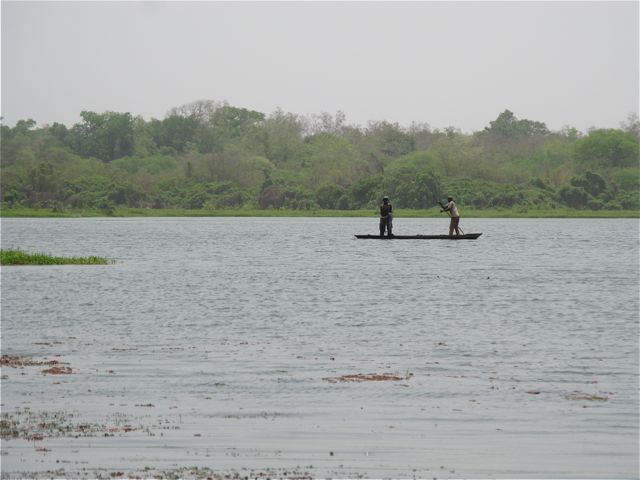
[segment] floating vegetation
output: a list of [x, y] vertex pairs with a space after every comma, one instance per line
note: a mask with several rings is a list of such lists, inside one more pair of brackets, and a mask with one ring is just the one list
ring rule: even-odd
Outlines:
[[285, 478], [289, 480], [310, 480], [316, 476], [306, 470], [313, 466], [304, 467], [286, 468], [244, 469], [240, 472], [235, 470], [225, 471], [214, 470], [208, 467], [195, 467], [180, 467], [170, 470], [155, 470], [150, 469], [144, 472], [144, 477], [148, 478], [153, 471], [152, 477], [160, 478], [173, 479], [191, 478], [196, 479], [219, 480], [244, 480], [248, 478], [253, 479], [262, 479]]
[[66, 364], [65, 362], [60, 362], [56, 360], [34, 360], [29, 357], [17, 356], [5, 355], [0, 356], [0, 366], [7, 366], [13, 368], [21, 368], [31, 366], [47, 366], [54, 367], [59, 365]]
[[608, 401], [609, 397], [603, 395], [599, 395], [589, 394], [579, 391], [575, 391], [565, 396], [566, 399], [571, 400], [599, 401]]
[[356, 374], [344, 375], [337, 377], [329, 377], [323, 378], [323, 380], [332, 383], [356, 382], [375, 381], [396, 381], [407, 380], [413, 376], [413, 373], [407, 373], [407, 375], [403, 377], [387, 373], [382, 374]]
[[42, 373], [45, 374], [57, 375], [68, 374], [72, 374], [73, 370], [69, 367], [63, 366], [62, 367], [58, 366], [55, 366], [48, 369], [43, 370]]
[[11, 413], [2, 412], [0, 419], [0, 439], [6, 440], [11, 439], [21, 439], [29, 441], [41, 441], [46, 438], [57, 437], [77, 438], [82, 437], [113, 436], [117, 433], [121, 434], [141, 430], [142, 426], [134, 426], [128, 417], [108, 416], [105, 423], [80, 421], [78, 411], [33, 411], [27, 407]]
[[[57, 375], [72, 374], [73, 372], [72, 368], [67, 366], [68, 362], [62, 362], [55, 360], [34, 360], [29, 357], [5, 355], [0, 356], [0, 365], [15, 368], [21, 368], [35, 366], [48, 366], [49, 368], [42, 370], [43, 374]], [[4, 375], [3, 378], [7, 378]]]
[[57, 257], [42, 253], [28, 253], [18, 249], [5, 250], [3, 248], [0, 252], [0, 265], [106, 265], [113, 262], [105, 258], [96, 256], [82, 257]]
[[14, 438], [18, 438], [30, 441], [41, 441], [46, 437], [54, 437], [67, 436], [76, 432], [77, 426], [74, 422], [75, 413], [59, 411], [45, 412], [35, 412], [26, 408], [12, 413], [7, 413], [3, 412], [0, 422], [0, 438], [4, 440]]
[[[173, 469], [159, 469], [146, 466], [122, 471], [122, 466], [117, 469], [101, 468], [88, 468], [84, 467], [80, 470], [59, 468], [55, 470], [45, 470], [46, 478], [70, 478], [74, 477], [105, 479], [134, 478], [159, 478], [169, 480], [178, 480], [186, 478], [196, 480], [225, 480], [270, 479], [285, 478], [289, 480], [311, 480], [318, 476], [310, 473], [314, 466], [310, 465], [305, 467], [271, 468], [258, 469], [250, 468], [218, 470], [205, 466], [191, 466], [177, 467]], [[21, 478], [41, 478], [43, 472], [21, 472]], [[364, 478], [360, 475], [356, 475], [352, 478]], [[7, 478], [14, 478], [10, 474]]]

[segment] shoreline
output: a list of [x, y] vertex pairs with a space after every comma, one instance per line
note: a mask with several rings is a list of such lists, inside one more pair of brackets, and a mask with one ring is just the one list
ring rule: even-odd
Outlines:
[[[18, 208], [0, 209], [0, 218], [67, 218], [150, 217], [284, 217], [364, 218], [377, 216], [377, 210], [362, 209], [358, 210], [281, 210], [235, 209], [208, 210], [125, 208], [117, 208], [112, 212], [106, 212], [98, 210], [68, 210], [57, 212], [46, 209]], [[640, 219], [640, 211], [632, 210], [606, 210], [592, 211], [564, 209], [527, 210], [517, 209], [497, 209], [485, 210], [463, 209], [462, 218], [611, 218], [629, 218]], [[421, 210], [409, 209], [398, 210], [397, 218], [447, 218], [437, 209]]]

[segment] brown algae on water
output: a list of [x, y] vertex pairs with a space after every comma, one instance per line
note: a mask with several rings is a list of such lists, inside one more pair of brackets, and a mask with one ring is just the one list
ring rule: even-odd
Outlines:
[[68, 364], [64, 362], [60, 362], [56, 360], [34, 360], [30, 357], [20, 356], [2, 355], [0, 358], [0, 366], [5, 366], [13, 368], [20, 368], [32, 366], [47, 366], [54, 367], [59, 365]]
[[57, 375], [72, 374], [73, 370], [69, 367], [65, 366], [55, 366], [48, 369], [43, 370], [42, 373], [44, 374]]
[[573, 400], [594, 401], [605, 402], [609, 400], [609, 397], [602, 395], [590, 394], [583, 392], [579, 391], [575, 391], [571, 393], [564, 396], [568, 400]]
[[327, 377], [322, 380], [332, 383], [361, 382], [370, 381], [396, 381], [407, 380], [414, 375], [410, 373], [403, 377], [387, 373], [381, 374], [350, 374], [337, 377]]
[[10, 413], [2, 412], [0, 419], [0, 440], [20, 439], [30, 441], [42, 441], [46, 438], [112, 437], [117, 433], [126, 433], [143, 429], [140, 425], [134, 426], [132, 419], [125, 415], [110, 415], [105, 417], [103, 422], [90, 422], [85, 419], [80, 420], [80, 411], [35, 411], [25, 407]]

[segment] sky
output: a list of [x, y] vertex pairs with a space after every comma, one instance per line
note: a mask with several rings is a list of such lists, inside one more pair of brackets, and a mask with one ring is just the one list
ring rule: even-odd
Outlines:
[[18, 2], [1, 0], [1, 112], [4, 125], [14, 125], [17, 120], [31, 118], [41, 125], [57, 122], [70, 126], [79, 121], [81, 110], [129, 112], [147, 119], [164, 117], [169, 109], [204, 98], [270, 114], [279, 109], [301, 115], [344, 112], [347, 123], [365, 126], [370, 121], [387, 121], [408, 127], [413, 122], [429, 124], [433, 128], [455, 127], [466, 133], [481, 130], [507, 108], [519, 118], [544, 122], [552, 131], [572, 126], [584, 132], [591, 128], [616, 128], [639, 108], [639, 2], [446, 1], [426, 2], [290, 2], [90, 2]]

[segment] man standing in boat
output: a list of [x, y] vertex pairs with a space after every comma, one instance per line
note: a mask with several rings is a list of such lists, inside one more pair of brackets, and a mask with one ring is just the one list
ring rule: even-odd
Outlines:
[[388, 237], [392, 237], [392, 225], [393, 211], [392, 204], [390, 204], [388, 196], [384, 196], [382, 205], [380, 205], [380, 237], [383, 237], [386, 229]]
[[447, 200], [448, 204], [444, 205], [440, 202], [438, 202], [442, 208], [441, 212], [447, 212], [451, 218], [449, 230], [449, 236], [452, 236], [455, 229], [456, 235], [460, 235], [460, 231], [459, 226], [460, 216], [456, 205], [452, 197], [448, 197]]

